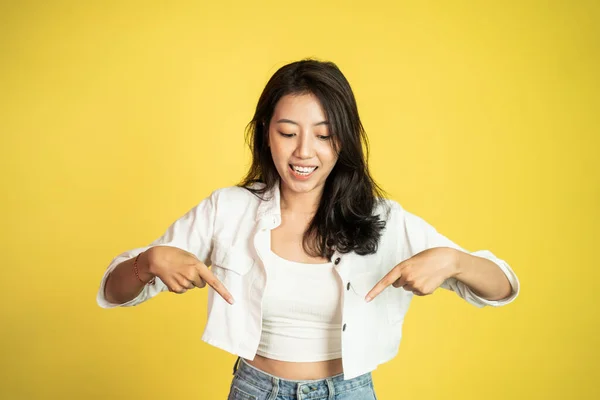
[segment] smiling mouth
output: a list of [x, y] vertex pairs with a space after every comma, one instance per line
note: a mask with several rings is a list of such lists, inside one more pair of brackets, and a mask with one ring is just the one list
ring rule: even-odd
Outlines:
[[314, 166], [315, 167], [305, 167], [295, 166], [291, 164], [289, 164], [290, 167], [293, 172], [301, 176], [307, 176], [313, 173], [318, 167]]

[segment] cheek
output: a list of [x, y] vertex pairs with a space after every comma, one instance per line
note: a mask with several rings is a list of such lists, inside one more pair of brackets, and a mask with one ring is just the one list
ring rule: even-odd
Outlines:
[[277, 164], [281, 161], [283, 161], [287, 160], [287, 156], [285, 147], [281, 142], [275, 141], [271, 141], [270, 145], [271, 153], [273, 159], [276, 164]]
[[320, 153], [320, 158], [322, 163], [326, 164], [329, 168], [333, 168], [333, 167], [337, 161], [337, 156], [335, 152], [331, 146], [326, 147], [328, 148], [323, 148]]

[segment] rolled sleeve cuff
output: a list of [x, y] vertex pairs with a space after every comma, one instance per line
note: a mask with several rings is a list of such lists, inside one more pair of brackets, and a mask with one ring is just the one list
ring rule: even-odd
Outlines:
[[113, 270], [118, 266], [120, 262], [127, 260], [127, 258], [125, 258], [111, 265], [105, 272], [102, 278], [99, 290], [98, 291], [96, 299], [98, 305], [103, 308], [111, 308], [123, 306], [123, 307], [136, 305], [142, 302], [142, 300], [144, 293], [144, 289], [133, 299], [127, 302], [119, 304], [117, 303], [112, 303], [107, 300], [105, 296], [105, 288], [108, 277]]
[[468, 286], [463, 284], [464, 288], [465, 294], [471, 300], [470, 303], [480, 307], [489, 306], [498, 307], [506, 305], [514, 301], [518, 295], [520, 290], [520, 283], [517, 276], [509, 265], [504, 261], [496, 257], [490, 252], [486, 250], [470, 253], [473, 255], [488, 259], [496, 264], [503, 272], [509, 281], [512, 290], [510, 295], [504, 299], [496, 300], [489, 300], [475, 294]]
[[498, 307], [506, 305], [515, 300], [519, 293], [520, 288], [520, 284], [516, 275], [509, 265], [504, 261], [495, 257], [490, 251], [484, 250], [469, 253], [469, 254], [490, 260], [496, 264], [502, 271], [508, 279], [512, 289], [511, 294], [506, 298], [498, 300], [488, 300], [478, 295], [466, 284], [454, 278], [449, 278], [444, 281], [441, 286], [442, 287], [453, 291], [470, 304], [480, 308], [487, 306]]
[[111, 272], [121, 263], [136, 256], [142, 252], [150, 248], [150, 246], [147, 247], [140, 248], [126, 252], [116, 257], [107, 268], [101, 280], [100, 286], [96, 298], [97, 304], [102, 308], [110, 308], [135, 306], [153, 297], [160, 292], [166, 289], [166, 285], [156, 276], [154, 284], [146, 284], [138, 295], [131, 300], [120, 304], [112, 303], [107, 300], [105, 296], [105, 289], [106, 283]]

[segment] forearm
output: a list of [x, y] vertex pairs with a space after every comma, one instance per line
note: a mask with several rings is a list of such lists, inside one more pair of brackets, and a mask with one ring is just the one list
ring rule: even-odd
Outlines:
[[456, 259], [456, 271], [453, 277], [469, 286], [475, 294], [488, 300], [500, 300], [509, 297], [512, 291], [512, 288], [508, 279], [502, 270], [493, 262], [487, 259], [469, 254], [458, 250], [454, 250]]
[[[144, 285], [136, 276], [133, 269], [134, 257], [119, 264], [108, 276], [104, 292], [106, 300], [114, 304], [120, 304], [125, 303], [135, 298], [142, 290]], [[148, 272], [149, 268], [148, 257], [148, 251], [141, 253], [138, 259], [137, 267], [140, 277], [145, 283], [152, 279], [153, 275]]]

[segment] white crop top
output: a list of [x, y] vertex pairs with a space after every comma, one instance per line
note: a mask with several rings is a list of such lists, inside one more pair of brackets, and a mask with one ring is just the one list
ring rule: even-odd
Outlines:
[[341, 328], [342, 316], [341, 301], [343, 293], [342, 283], [333, 269], [333, 263], [311, 264], [295, 262], [284, 259], [270, 251], [268, 255], [269, 259], [265, 264], [268, 273], [268, 277], [263, 299], [262, 332], [257, 354], [272, 359], [293, 362], [313, 362], [341, 358]]

